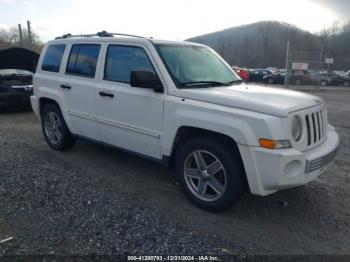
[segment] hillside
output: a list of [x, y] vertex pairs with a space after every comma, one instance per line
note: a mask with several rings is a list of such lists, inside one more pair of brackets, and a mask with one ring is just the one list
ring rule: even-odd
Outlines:
[[[295, 26], [285, 23], [270, 21], [265, 21], [231, 28], [216, 32], [187, 39], [187, 41], [202, 43], [211, 47], [224, 57], [227, 62], [232, 65], [236, 65], [244, 67], [261, 68], [272, 66], [283, 67], [285, 66], [286, 47], [288, 39], [290, 42], [291, 50], [320, 52], [322, 44], [324, 45], [324, 55], [333, 55], [339, 57], [342, 61], [335, 59], [338, 63], [332, 66], [337, 67], [350, 67], [350, 52], [349, 32], [345, 33], [345, 26], [343, 32], [331, 35], [330, 31], [323, 30], [320, 34], [316, 35], [300, 29]], [[341, 54], [338, 50], [342, 50]]]

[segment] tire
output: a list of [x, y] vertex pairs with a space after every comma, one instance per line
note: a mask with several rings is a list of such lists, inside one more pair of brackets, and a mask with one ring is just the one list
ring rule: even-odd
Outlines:
[[320, 85], [323, 86], [327, 86], [328, 82], [327, 84], [327, 81], [321, 81]]
[[58, 106], [51, 104], [49, 104], [44, 106], [41, 116], [41, 125], [43, 134], [47, 143], [51, 148], [55, 150], [62, 151], [67, 150], [73, 147], [76, 141], [76, 140], [72, 135], [69, 130], [65, 122], [61, 112]]
[[[209, 137], [201, 137], [189, 141], [178, 149], [176, 155], [176, 174], [182, 189], [189, 200], [195, 205], [203, 209], [210, 211], [220, 211], [228, 208], [234, 203], [238, 202], [246, 190], [247, 186], [245, 174], [238, 152], [236, 154], [233, 148], [229, 147], [224, 143]], [[203, 163], [195, 159], [202, 159], [205, 163], [202, 168], [198, 168], [198, 162]], [[185, 169], [187, 174], [185, 176]]]
[[347, 87], [350, 85], [350, 82], [346, 81], [345, 83], [344, 81], [344, 86]]
[[273, 84], [274, 82], [275, 81], [271, 78], [269, 78], [268, 81], [269, 84]]

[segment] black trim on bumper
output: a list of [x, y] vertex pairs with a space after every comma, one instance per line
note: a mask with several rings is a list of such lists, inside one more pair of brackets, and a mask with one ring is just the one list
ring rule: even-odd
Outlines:
[[321, 168], [331, 162], [335, 157], [338, 151], [339, 147], [339, 146], [334, 149], [334, 150], [327, 154], [321, 157], [310, 161], [311, 160], [307, 160], [306, 163], [306, 167], [305, 172], [308, 173], [309, 173]]

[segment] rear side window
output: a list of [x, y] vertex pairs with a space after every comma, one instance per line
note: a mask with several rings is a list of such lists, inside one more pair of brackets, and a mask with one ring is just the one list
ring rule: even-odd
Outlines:
[[121, 46], [111, 45], [108, 49], [105, 66], [104, 79], [112, 81], [128, 83], [130, 82], [130, 77], [131, 71], [135, 70], [139, 70], [150, 71], [154, 73], [154, 69], [146, 53], [143, 49], [139, 47], [125, 46]]
[[94, 77], [95, 75], [96, 67], [100, 49], [100, 45], [92, 44], [76, 44], [72, 46], [72, 47], [68, 61], [66, 71], [67, 75], [68, 74], [78, 75], [88, 77]]
[[58, 45], [51, 45], [47, 47], [46, 53], [43, 60], [42, 67], [41, 69], [45, 71], [55, 72], [59, 72], [61, 62], [63, 54], [65, 49], [65, 45], [61, 44], [56, 44]]

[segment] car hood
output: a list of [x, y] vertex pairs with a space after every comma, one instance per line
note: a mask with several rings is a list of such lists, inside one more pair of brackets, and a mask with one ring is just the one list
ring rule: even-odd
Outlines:
[[317, 105], [323, 103], [323, 99], [319, 97], [304, 93], [286, 89], [266, 87], [262, 85], [241, 83], [242, 84], [225, 87], [196, 88], [186, 89], [178, 89], [175, 91], [175, 95], [181, 97], [206, 102], [237, 108], [254, 111], [281, 117], [286, 117], [289, 113]]
[[36, 69], [37, 63], [39, 58], [39, 54], [30, 50], [22, 48], [10, 48], [8, 49], [0, 50], [0, 69], [20, 69], [29, 71], [34, 73]]

